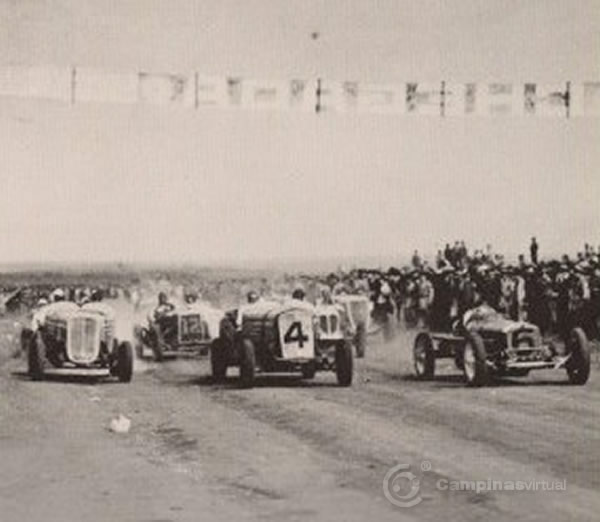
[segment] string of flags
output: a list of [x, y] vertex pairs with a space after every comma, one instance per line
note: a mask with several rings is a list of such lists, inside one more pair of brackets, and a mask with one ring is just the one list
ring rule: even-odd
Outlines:
[[600, 116], [600, 81], [537, 83], [490, 82], [486, 83], [434, 82], [409, 82], [382, 84], [353, 81], [335, 81], [324, 79], [265, 80], [230, 76], [205, 76], [193, 71], [178, 73], [132, 72], [118, 72], [82, 67], [50, 67], [0, 66], [0, 97], [44, 99], [72, 104], [95, 103], [158, 105], [193, 109], [222, 108], [257, 110], [295, 111], [322, 113], [370, 113], [448, 117], [471, 116], [542, 116], [562, 118]]

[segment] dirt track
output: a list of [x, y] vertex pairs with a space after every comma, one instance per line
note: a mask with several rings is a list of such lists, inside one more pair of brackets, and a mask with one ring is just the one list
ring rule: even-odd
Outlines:
[[[480, 389], [465, 389], [450, 364], [432, 384], [413, 381], [410, 360], [411, 335], [403, 335], [389, 346], [372, 343], [367, 359], [358, 361], [354, 387], [347, 389], [337, 388], [333, 374], [319, 374], [312, 383], [288, 376], [260, 378], [254, 390], [240, 390], [235, 387], [234, 370], [227, 385], [212, 386], [207, 361], [181, 360], [161, 364], [139, 364], [131, 385], [77, 378], [54, 378], [41, 384], [28, 381], [23, 360], [9, 360], [0, 369], [0, 519], [4, 522], [20, 521], [121, 520], [153, 521], [242, 520], [441, 520], [598, 520], [600, 480], [600, 380], [597, 362], [587, 387], [567, 386], [565, 373], [546, 372]], [[436, 486], [439, 480], [566, 481], [567, 491], [483, 492], [440, 491]], [[420, 479], [420, 504], [411, 508], [395, 507], [383, 496], [383, 476], [396, 464], [407, 464]], [[115, 435], [106, 429], [111, 419], [121, 412], [133, 420], [131, 432]], [[400, 481], [400, 495], [408, 495], [407, 482]]]

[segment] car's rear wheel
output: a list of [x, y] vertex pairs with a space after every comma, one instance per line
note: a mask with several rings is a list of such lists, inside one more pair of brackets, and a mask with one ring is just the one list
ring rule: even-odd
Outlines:
[[133, 349], [131, 345], [127, 340], [118, 345], [117, 352], [117, 376], [120, 382], [130, 382], [133, 374]]
[[212, 341], [210, 348], [211, 371], [214, 382], [222, 382], [225, 380], [227, 371], [227, 355], [225, 352], [224, 345], [221, 339], [217, 338]]
[[336, 373], [337, 381], [340, 386], [347, 387], [352, 384], [353, 376], [353, 354], [352, 347], [347, 343], [345, 342], [336, 346], [335, 353]]
[[489, 372], [487, 364], [487, 355], [483, 340], [480, 335], [475, 332], [471, 332], [467, 336], [465, 343], [463, 354], [463, 370], [466, 381], [469, 386], [477, 387], [484, 386], [489, 382]]
[[435, 355], [432, 337], [426, 333], [419, 333], [415, 340], [413, 350], [413, 359], [415, 371], [417, 378], [421, 380], [429, 380], [433, 379], [435, 371]]
[[591, 358], [589, 345], [587, 337], [582, 328], [574, 328], [571, 332], [568, 341], [568, 348], [570, 352], [570, 359], [567, 361], [566, 368], [569, 380], [571, 384], [582, 385], [586, 383], [590, 375]]
[[142, 327], [135, 327], [134, 330], [135, 350], [135, 354], [138, 359], [143, 359], [144, 353], [144, 344], [147, 337], [147, 331]]
[[47, 364], [46, 352], [46, 348], [39, 331], [30, 337], [30, 340], [28, 348], [28, 372], [32, 380], [39, 381], [44, 379], [45, 368]]
[[362, 358], [365, 356], [367, 344], [367, 334], [366, 325], [363, 323], [358, 323], [356, 329], [355, 339], [356, 349], [356, 358]]
[[316, 374], [316, 365], [313, 363], [307, 363], [302, 366], [301, 370], [303, 379], [305, 379], [309, 380], [314, 378]]
[[240, 385], [244, 388], [249, 388], [253, 387], [254, 383], [256, 364], [255, 347], [251, 340], [247, 339], [243, 339], [241, 343], [240, 352]]
[[162, 362], [164, 359], [164, 354], [161, 340], [161, 336], [158, 334], [156, 330], [152, 328], [153, 329], [149, 329], [147, 338], [149, 342], [156, 362]]

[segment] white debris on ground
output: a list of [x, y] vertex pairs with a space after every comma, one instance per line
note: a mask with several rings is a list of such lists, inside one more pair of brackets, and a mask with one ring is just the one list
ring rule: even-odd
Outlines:
[[131, 420], [122, 414], [117, 417], [112, 419], [109, 426], [110, 431], [117, 433], [128, 433], [131, 427]]

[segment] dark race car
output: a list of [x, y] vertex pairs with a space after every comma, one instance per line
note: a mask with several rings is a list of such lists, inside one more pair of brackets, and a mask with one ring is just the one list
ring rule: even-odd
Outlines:
[[467, 384], [471, 386], [485, 386], [493, 376], [526, 376], [531, 370], [544, 369], [565, 369], [571, 384], [583, 385], [587, 382], [590, 372], [590, 349], [586, 335], [581, 328], [573, 328], [564, 343], [556, 344], [543, 341], [539, 328], [531, 323], [508, 320], [491, 308], [485, 305], [469, 311], [455, 325], [450, 333], [421, 332], [416, 337], [413, 351], [414, 365], [417, 377], [424, 380], [433, 378], [435, 371], [435, 360], [441, 358], [453, 358], [458, 368], [462, 370]]

